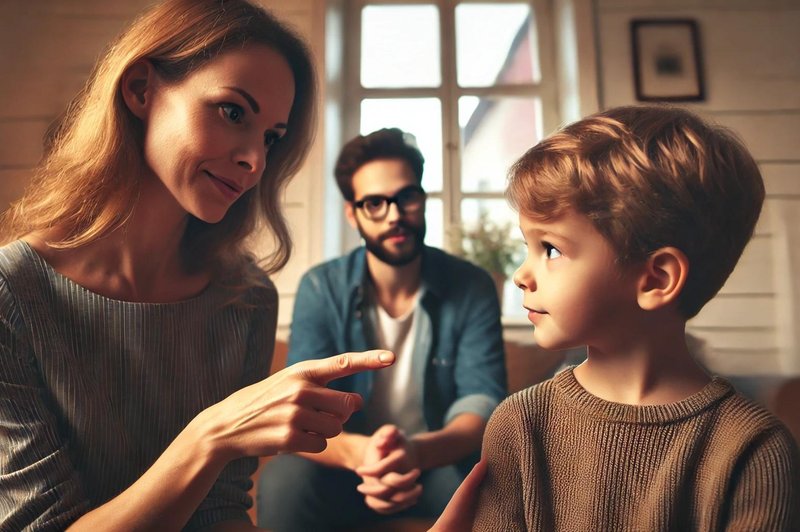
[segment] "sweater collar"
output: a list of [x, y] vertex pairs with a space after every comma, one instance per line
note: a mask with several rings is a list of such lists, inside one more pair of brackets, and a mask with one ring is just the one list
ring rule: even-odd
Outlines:
[[613, 402], [605, 400], [593, 395], [583, 388], [574, 376], [574, 366], [570, 366], [559, 373], [553, 379], [556, 387], [574, 406], [595, 417], [606, 420], [619, 422], [652, 424], [672, 422], [691, 417], [712, 406], [734, 392], [732, 385], [725, 379], [715, 375], [708, 384], [696, 393], [678, 402], [661, 405], [633, 405]]

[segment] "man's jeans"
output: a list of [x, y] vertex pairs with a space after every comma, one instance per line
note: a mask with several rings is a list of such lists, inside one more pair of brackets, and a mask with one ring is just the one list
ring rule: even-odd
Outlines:
[[372, 511], [364, 504], [364, 497], [355, 488], [363, 480], [350, 470], [325, 467], [307, 459], [292, 455], [281, 455], [273, 458], [266, 464], [260, 476], [257, 502], [258, 508], [258, 526], [277, 532], [318, 532], [340, 530], [348, 530], [371, 523], [401, 517], [438, 518], [463, 478], [455, 466], [450, 466], [424, 472], [420, 478], [423, 488], [423, 494], [416, 505], [402, 512], [388, 516], [383, 516]]

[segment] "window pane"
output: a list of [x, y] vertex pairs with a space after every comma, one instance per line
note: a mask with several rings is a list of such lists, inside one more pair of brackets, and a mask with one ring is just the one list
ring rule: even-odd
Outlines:
[[[461, 204], [462, 225], [464, 234], [474, 233], [480, 224], [486, 230], [483, 235], [501, 234], [502, 242], [495, 240], [478, 244], [480, 249], [487, 249], [498, 248], [500, 244], [511, 253], [511, 260], [503, 265], [506, 269], [503, 273], [507, 275], [503, 290], [502, 312], [504, 316], [525, 317], [527, 312], [522, 308], [522, 297], [521, 292], [513, 283], [513, 273], [525, 258], [525, 246], [519, 229], [518, 215], [512, 210], [504, 199], [464, 199]], [[492, 273], [493, 266], [486, 259], [484, 264], [477, 263]], [[468, 251], [473, 245], [467, 241], [462, 244]]]
[[539, 80], [537, 53], [530, 22], [531, 18], [530, 5], [522, 3], [496, 4], [470, 4], [459, 4], [456, 8], [456, 30], [457, 76], [458, 84], [463, 87], [473, 86], [484, 87], [499, 84], [514, 84], [535, 82]]
[[427, 192], [438, 192], [442, 190], [442, 157], [441, 102], [436, 98], [407, 98], [403, 99], [362, 99], [360, 132], [365, 135], [381, 128], [397, 127], [415, 136], [419, 148], [425, 160], [422, 185]]
[[426, 206], [426, 229], [427, 227], [425, 242], [427, 245], [440, 248], [444, 248], [444, 237], [443, 220], [444, 220], [442, 199], [438, 198], [427, 197]]
[[459, 113], [462, 151], [461, 156], [462, 190], [466, 192], [502, 192], [505, 188], [508, 168], [526, 151], [540, 140], [542, 131], [541, 118], [541, 101], [537, 98], [509, 97], [481, 98], [473, 96], [464, 96], [459, 99]]
[[438, 87], [441, 82], [440, 56], [439, 17], [438, 7], [430, 5], [395, 6], [366, 6], [362, 12], [361, 71], [361, 83], [363, 87], [371, 88], [382, 87]]

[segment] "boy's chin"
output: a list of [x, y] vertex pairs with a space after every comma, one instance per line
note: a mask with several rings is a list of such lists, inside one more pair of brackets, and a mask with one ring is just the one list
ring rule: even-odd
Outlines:
[[562, 338], [556, 338], [542, 333], [538, 334], [534, 330], [534, 339], [538, 347], [545, 350], [552, 351], [566, 350], [578, 347], [583, 344]]

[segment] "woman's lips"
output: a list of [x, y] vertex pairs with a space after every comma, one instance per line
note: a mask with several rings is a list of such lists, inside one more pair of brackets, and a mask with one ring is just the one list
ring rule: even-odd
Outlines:
[[243, 188], [233, 181], [223, 177], [217, 176], [208, 171], [204, 171], [211, 179], [212, 181], [223, 194], [234, 199], [239, 197], [241, 195]]

